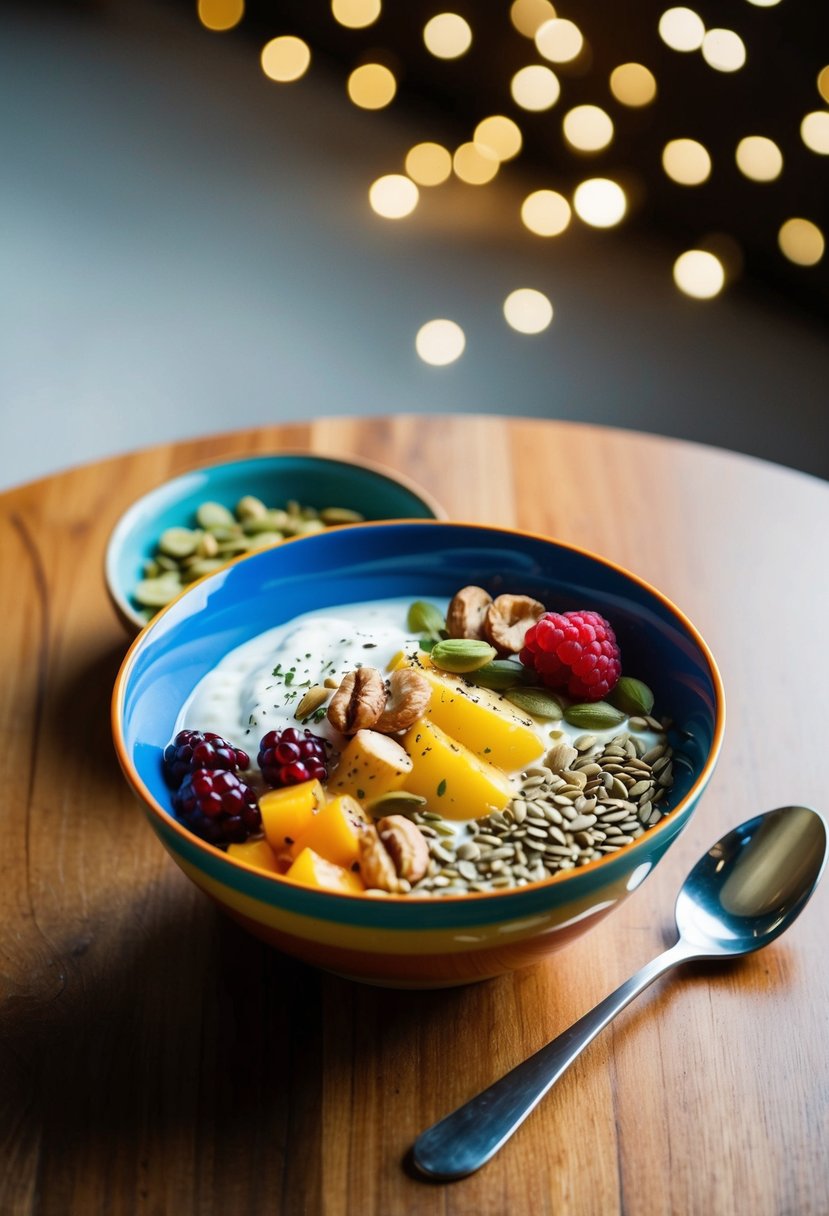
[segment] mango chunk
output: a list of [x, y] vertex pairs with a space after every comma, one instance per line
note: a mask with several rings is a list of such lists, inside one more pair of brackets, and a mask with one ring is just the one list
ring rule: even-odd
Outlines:
[[357, 874], [342, 866], [333, 863], [320, 856], [310, 846], [301, 850], [284, 877], [289, 880], [305, 886], [359, 895], [365, 888]]
[[241, 843], [230, 843], [227, 848], [227, 855], [251, 867], [273, 873], [279, 873], [279, 868], [276, 856], [268, 840], [259, 838]]
[[521, 712], [504, 697], [493, 691], [467, 683], [461, 678], [436, 670], [428, 655], [420, 653], [413, 662], [432, 686], [433, 691], [426, 715], [445, 731], [475, 754], [507, 772], [515, 772], [537, 761], [545, 750], [545, 744], [532, 727], [532, 718]]
[[322, 806], [312, 817], [308, 826], [289, 849], [291, 858], [297, 858], [304, 848], [311, 848], [326, 860], [343, 867], [348, 868], [359, 859], [358, 837], [369, 821], [361, 805], [351, 796], [343, 794]]
[[267, 841], [276, 853], [282, 852], [296, 840], [310, 825], [312, 817], [325, 801], [325, 793], [319, 780], [311, 780], [291, 786], [270, 790], [262, 795], [259, 800], [260, 812]]
[[503, 810], [514, 795], [513, 784], [503, 771], [473, 754], [469, 749], [447, 734], [430, 718], [422, 718], [404, 735], [403, 744], [412, 761], [412, 772], [406, 779], [404, 788], [425, 798], [429, 809], [449, 819], [469, 819], [482, 816], [495, 809]]
[[375, 798], [386, 792], [400, 788], [412, 767], [411, 759], [397, 741], [390, 737], [371, 730], [358, 730], [342, 751], [338, 764], [328, 783], [329, 793], [336, 794], [346, 793], [359, 800]]

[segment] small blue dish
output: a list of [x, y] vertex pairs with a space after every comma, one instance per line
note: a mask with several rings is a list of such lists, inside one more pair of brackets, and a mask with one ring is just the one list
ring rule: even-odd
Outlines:
[[[366, 523], [327, 531], [246, 556], [199, 581], [160, 612], [134, 642], [117, 678], [112, 705], [113, 738], [122, 768], [162, 844], [192, 881], [249, 931], [283, 951], [337, 973], [376, 984], [417, 987], [462, 984], [528, 965], [580, 937], [638, 888], [688, 822], [714, 768], [722, 741], [725, 713], [723, 689], [714, 659], [695, 627], [663, 594], [614, 564], [580, 549], [514, 530], [439, 521]], [[315, 608], [397, 597], [442, 599], [467, 584], [531, 595], [559, 611], [587, 607], [603, 613], [614, 625], [626, 669], [651, 685], [659, 711], [672, 717], [675, 778], [665, 818], [630, 844], [586, 865], [522, 887], [442, 897], [392, 896], [384, 900], [305, 887], [250, 867], [190, 833], [173, 815], [160, 757], [173, 733], [179, 712], [199, 681], [230, 651], [260, 633]]]
[[240, 499], [249, 494], [262, 500], [269, 507], [281, 507], [292, 499], [312, 508], [343, 507], [359, 512], [366, 520], [446, 518], [446, 511], [432, 498], [412, 482], [398, 474], [365, 462], [331, 458], [308, 453], [281, 452], [221, 462], [196, 468], [161, 484], [134, 502], [116, 523], [107, 545], [105, 560], [105, 584], [117, 614], [129, 632], [134, 633], [147, 625], [147, 614], [132, 600], [132, 592], [143, 575], [143, 564], [154, 555], [160, 535], [171, 526], [193, 527], [197, 508], [207, 500], [218, 502], [232, 510]]

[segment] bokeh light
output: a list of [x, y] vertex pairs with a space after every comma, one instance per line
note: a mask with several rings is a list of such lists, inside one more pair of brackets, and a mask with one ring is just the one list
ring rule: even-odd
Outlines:
[[435, 366], [444, 366], [455, 361], [464, 352], [466, 341], [464, 331], [455, 321], [441, 318], [426, 322], [419, 330], [416, 336], [415, 345], [417, 353], [423, 361]]
[[407, 154], [405, 161], [405, 169], [409, 177], [419, 185], [429, 187], [440, 185], [448, 179], [452, 170], [452, 157], [448, 149], [438, 143], [426, 141], [412, 147]]
[[684, 294], [697, 299], [711, 299], [720, 293], [725, 283], [725, 272], [721, 261], [714, 254], [703, 250], [695, 249], [684, 252], [676, 259], [673, 269], [673, 277], [676, 285]]
[[722, 72], [733, 72], [743, 67], [746, 61], [746, 49], [742, 39], [733, 31], [726, 29], [716, 28], [707, 31], [704, 36], [701, 49], [703, 57], [710, 67]]
[[665, 174], [678, 184], [689, 186], [699, 185], [707, 180], [711, 172], [711, 158], [705, 147], [697, 141], [685, 138], [668, 141], [663, 150], [662, 163]]
[[548, 328], [553, 318], [553, 307], [549, 299], [544, 293], [532, 288], [520, 288], [510, 293], [504, 301], [503, 312], [507, 323], [516, 331], [526, 334], [537, 334]]
[[606, 178], [594, 178], [586, 180], [579, 184], [574, 193], [573, 204], [575, 211], [581, 220], [591, 226], [599, 228], [613, 227], [623, 219], [627, 209], [627, 200], [624, 190], [617, 182]]
[[598, 106], [586, 104], [574, 107], [564, 117], [562, 126], [565, 137], [572, 147], [582, 152], [593, 152], [601, 150], [608, 146], [613, 139], [614, 129], [610, 116]]
[[735, 154], [737, 166], [746, 177], [756, 182], [769, 182], [779, 177], [783, 167], [783, 158], [781, 150], [776, 143], [767, 137], [754, 135], [745, 137], [739, 141]]
[[332, 0], [331, 6], [332, 14], [337, 22], [346, 27], [355, 29], [364, 28], [374, 23], [380, 15], [381, 9], [381, 0]]
[[513, 25], [518, 32], [529, 39], [533, 39], [539, 27], [548, 20], [555, 18], [556, 14], [554, 7], [548, 0], [514, 0], [510, 9], [510, 18]]
[[198, 18], [207, 29], [217, 32], [222, 32], [233, 28], [241, 21], [244, 14], [244, 0], [198, 0], [197, 9]]
[[674, 7], [665, 11], [660, 18], [658, 28], [660, 37], [673, 50], [685, 53], [695, 51], [701, 48], [705, 34], [705, 26], [700, 16], [692, 9], [685, 7]]
[[439, 58], [446, 59], [458, 58], [468, 50], [472, 41], [472, 31], [467, 21], [458, 14], [447, 12], [435, 16], [428, 21], [423, 31], [424, 42], [430, 53]]
[[780, 3], [780, 0], [748, 0], [749, 3], [756, 7], [773, 7]]
[[453, 168], [456, 175], [459, 179], [470, 185], [483, 185], [491, 181], [497, 174], [500, 162], [497, 157], [484, 146], [480, 146], [472, 142], [468, 142], [459, 146], [456, 150], [453, 157]]
[[801, 137], [804, 143], [811, 151], [823, 155], [829, 154], [829, 111], [815, 111], [806, 115], [801, 122], [800, 131]]
[[615, 67], [610, 76], [610, 89], [617, 101], [629, 107], [639, 107], [647, 105], [654, 100], [657, 90], [656, 80], [652, 72], [644, 65], [634, 62], [629, 62]]
[[361, 108], [372, 110], [384, 108], [393, 100], [397, 89], [397, 83], [393, 73], [386, 67], [377, 63], [366, 63], [354, 69], [348, 78], [347, 89], [349, 97], [354, 104]]
[[567, 199], [559, 193], [545, 188], [533, 192], [525, 198], [521, 208], [521, 218], [523, 223], [530, 231], [539, 236], [548, 237], [559, 235], [568, 227], [571, 217], [571, 209]]
[[408, 216], [416, 208], [419, 198], [419, 192], [414, 182], [406, 176], [399, 174], [390, 174], [378, 178], [369, 188], [369, 201], [372, 208], [378, 215], [388, 219], [399, 219]]
[[261, 64], [263, 72], [272, 80], [282, 83], [292, 82], [300, 78], [306, 71], [310, 63], [311, 56], [310, 47], [301, 39], [291, 35], [283, 35], [270, 40], [263, 48], [261, 54]]
[[529, 65], [515, 72], [511, 82], [511, 92], [513, 99], [521, 108], [534, 112], [544, 111], [552, 107], [558, 101], [560, 94], [560, 84], [555, 73], [544, 65]]
[[803, 266], [814, 266], [822, 259], [825, 249], [825, 240], [821, 229], [813, 222], [803, 218], [791, 218], [782, 225], [778, 234], [778, 244], [785, 257], [793, 263]]
[[822, 68], [817, 77], [817, 89], [824, 101], [829, 102], [829, 65]]
[[480, 147], [486, 148], [500, 161], [505, 161], [513, 158], [520, 152], [523, 140], [520, 129], [511, 118], [501, 115], [492, 115], [479, 122], [474, 131], [473, 142]]
[[584, 44], [584, 40], [580, 30], [571, 20], [555, 18], [543, 23], [536, 32], [534, 41], [538, 52], [545, 58], [555, 63], [566, 63], [576, 59], [581, 52]]

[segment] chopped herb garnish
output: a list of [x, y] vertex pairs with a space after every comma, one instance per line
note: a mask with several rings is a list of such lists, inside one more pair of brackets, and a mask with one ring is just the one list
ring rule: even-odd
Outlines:
[[292, 669], [285, 673], [284, 682], [286, 686], [292, 685], [294, 678], [294, 669]]
[[358, 800], [359, 799], [361, 799], [365, 797], [365, 791], [361, 789], [358, 788], [356, 792]]
[[447, 785], [446, 779], [444, 779], [437, 785], [437, 796], [442, 798], [445, 793]]

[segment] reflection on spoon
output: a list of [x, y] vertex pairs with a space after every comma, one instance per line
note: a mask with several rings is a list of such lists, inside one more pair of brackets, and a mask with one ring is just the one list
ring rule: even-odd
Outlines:
[[679, 938], [675, 945], [648, 964], [571, 1027], [480, 1094], [421, 1134], [413, 1146], [412, 1158], [419, 1171], [432, 1178], [450, 1180], [467, 1176], [491, 1159], [575, 1059], [596, 1036], [643, 989], [674, 966], [692, 960], [733, 958], [758, 950], [780, 936], [799, 915], [819, 881], [827, 855], [827, 827], [820, 814], [808, 808], [797, 806], [780, 808], [755, 817], [732, 830], [704, 854], [687, 877], [677, 897], [675, 916]]

